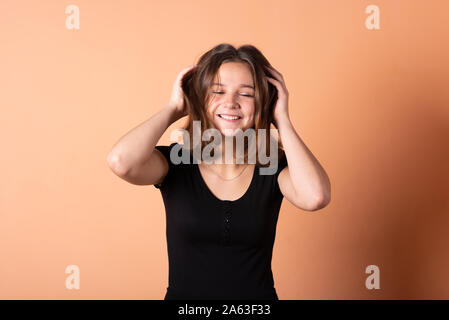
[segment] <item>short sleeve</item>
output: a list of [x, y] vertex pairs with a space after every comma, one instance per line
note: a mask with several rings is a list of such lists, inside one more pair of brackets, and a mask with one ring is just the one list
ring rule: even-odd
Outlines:
[[282, 170], [288, 165], [286, 157], [285, 152], [282, 152], [279, 159], [278, 166], [277, 170], [275, 174], [276, 180]]
[[281, 152], [283, 153], [279, 156], [278, 165], [278, 167], [275, 174], [274, 173], [274, 178], [275, 190], [281, 194], [280, 187], [279, 188], [278, 178], [280, 173], [284, 168], [288, 166], [287, 160], [286, 157], [285, 152]]
[[172, 173], [174, 164], [171, 162], [170, 158], [170, 154], [171, 150], [176, 143], [172, 143], [170, 146], [162, 145], [155, 146], [155, 149], [159, 150], [164, 156], [166, 159], [168, 163], [169, 167], [169, 169], [167, 173], [162, 182], [158, 184], [154, 184], [154, 188], [160, 189], [164, 188], [167, 183], [169, 179], [169, 177]]

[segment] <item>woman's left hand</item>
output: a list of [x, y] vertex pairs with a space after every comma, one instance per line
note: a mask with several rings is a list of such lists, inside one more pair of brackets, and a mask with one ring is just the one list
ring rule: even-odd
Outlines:
[[277, 89], [278, 93], [278, 97], [273, 113], [273, 117], [275, 126], [278, 127], [279, 120], [283, 117], [288, 117], [288, 98], [289, 94], [284, 81], [282, 74], [273, 68], [267, 66], [267, 70], [274, 76], [272, 77], [266, 77], [268, 81], [272, 83]]

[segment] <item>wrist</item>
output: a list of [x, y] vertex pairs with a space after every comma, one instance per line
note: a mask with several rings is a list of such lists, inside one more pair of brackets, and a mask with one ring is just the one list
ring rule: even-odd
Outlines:
[[288, 124], [292, 123], [291, 122], [288, 114], [284, 113], [286, 114], [282, 114], [277, 117], [274, 118], [274, 123], [277, 129], [278, 128], [279, 130], [279, 127]]
[[180, 111], [179, 107], [173, 104], [170, 104], [170, 103], [166, 105], [165, 109], [168, 110], [168, 111], [170, 115], [171, 120], [172, 118], [172, 122], [174, 122], [178, 120], [183, 117], [182, 113]]

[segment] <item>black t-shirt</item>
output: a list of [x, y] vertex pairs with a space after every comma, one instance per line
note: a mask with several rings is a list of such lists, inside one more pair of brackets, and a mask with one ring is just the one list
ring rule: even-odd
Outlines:
[[153, 185], [160, 190], [166, 210], [166, 234], [169, 263], [169, 282], [164, 300], [181, 299], [278, 299], [274, 284], [271, 267], [272, 253], [278, 216], [283, 196], [279, 188], [277, 178], [280, 172], [287, 164], [285, 156], [280, 158], [275, 175], [259, 175], [259, 166], [256, 165], [249, 188], [243, 196], [235, 201], [218, 199], [210, 190], [202, 177], [197, 163], [193, 163], [191, 155], [189, 164], [174, 164], [170, 159], [170, 151], [178, 143], [173, 143], [169, 146], [155, 146], [166, 158], [169, 164], [169, 170], [162, 183]]

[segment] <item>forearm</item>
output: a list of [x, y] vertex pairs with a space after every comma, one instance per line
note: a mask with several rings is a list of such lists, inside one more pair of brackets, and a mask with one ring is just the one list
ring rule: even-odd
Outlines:
[[288, 116], [284, 116], [277, 122], [276, 126], [279, 132], [280, 137], [287, 158], [289, 174], [297, 196], [305, 197], [305, 199], [314, 199], [320, 203], [327, 203], [330, 199], [330, 181], [328, 175], [318, 161], [304, 143], [295, 130]]
[[139, 165], [148, 161], [153, 151], [155, 146], [164, 132], [173, 122], [177, 121], [180, 117], [174, 109], [166, 106], [141, 124], [131, 130], [119, 139], [119, 140], [113, 147], [107, 158], [108, 162], [113, 164], [119, 172], [125, 172], [134, 166]]

